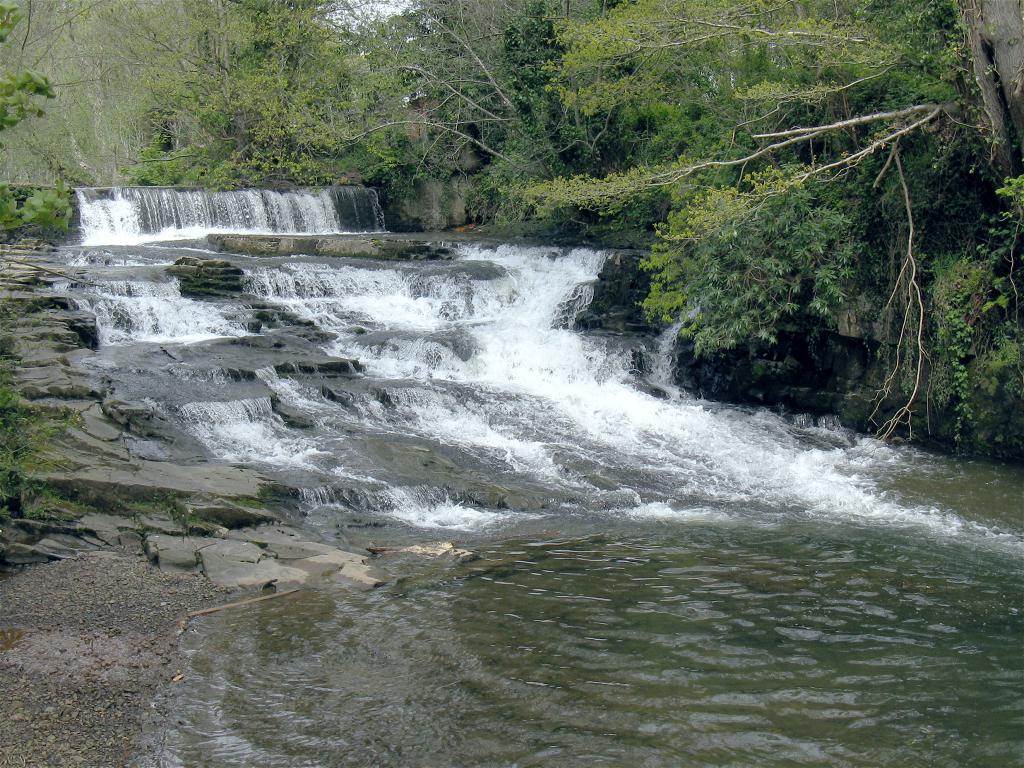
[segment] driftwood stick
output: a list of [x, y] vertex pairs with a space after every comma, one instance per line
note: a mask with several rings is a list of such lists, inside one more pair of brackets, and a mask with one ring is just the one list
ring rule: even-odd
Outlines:
[[179, 634], [183, 633], [192, 619], [216, 613], [227, 609], [231, 609], [292, 595], [301, 591], [301, 587], [280, 592], [245, 599], [204, 609], [193, 611], [189, 613], [178, 622], [179, 630]]

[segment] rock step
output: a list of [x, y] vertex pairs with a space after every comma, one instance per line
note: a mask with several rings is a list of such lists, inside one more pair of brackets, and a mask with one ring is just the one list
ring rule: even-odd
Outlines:
[[146, 536], [144, 546], [149, 559], [164, 571], [200, 571], [221, 588], [235, 589], [297, 588], [318, 580], [330, 580], [368, 589], [380, 586], [383, 582], [367, 564], [366, 557], [328, 545], [303, 539], [299, 532], [285, 526], [270, 525], [223, 532], [222, 537], [216, 538], [153, 533]]
[[214, 249], [223, 252], [255, 256], [280, 256], [303, 255], [318, 257], [338, 257], [417, 261], [424, 260], [451, 260], [454, 255], [450, 249], [436, 244], [416, 240], [378, 236], [371, 237], [346, 235], [321, 236], [225, 235], [208, 235], [207, 240]]
[[171, 266], [166, 269], [167, 273], [177, 278], [183, 295], [200, 297], [221, 296], [241, 293], [244, 274], [243, 270], [222, 259], [205, 259], [187, 256], [179, 259]]

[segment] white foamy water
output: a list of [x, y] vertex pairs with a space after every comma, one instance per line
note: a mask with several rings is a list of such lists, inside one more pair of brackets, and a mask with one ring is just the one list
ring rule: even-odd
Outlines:
[[83, 298], [77, 299], [83, 308], [92, 311], [96, 317], [101, 345], [124, 344], [138, 342], [165, 343], [191, 343], [214, 338], [245, 335], [246, 331], [241, 322], [228, 316], [223, 308], [212, 303], [192, 300], [182, 296], [177, 281], [160, 282], [136, 280], [97, 282]]
[[[342, 336], [332, 351], [362, 357], [370, 375], [451, 381], [470, 386], [490, 399], [490, 407], [474, 406], [415, 390], [399, 405], [408, 411], [405, 423], [420, 433], [474, 449], [505, 452], [511, 469], [548, 477], [559, 471], [551, 459], [551, 447], [590, 445], [601, 453], [597, 459], [656, 476], [662, 489], [674, 488], [679, 497], [762, 509], [767, 506], [782, 514], [923, 527], [941, 535], [997, 533], [936, 508], [908, 507], [878, 491], [872, 478], [892, 463], [900, 463], [900, 453], [865, 437], [853, 447], [815, 448], [795, 436], [789, 424], [772, 414], [708, 409], [704, 403], [687, 396], [659, 399], [636, 388], [627, 355], [610, 349], [601, 338], [584, 336], [567, 328], [567, 307], [578, 311], [590, 294], [579, 287], [595, 279], [605, 256], [582, 248], [553, 259], [550, 249], [501, 246], [497, 248], [461, 247], [462, 258], [495, 262], [507, 268], [509, 276], [488, 282], [483, 288], [485, 301], [469, 300], [456, 318], [446, 316], [438, 295], [424, 296], [413, 314], [394, 310], [409, 297], [407, 278], [373, 276], [371, 290], [343, 302], [360, 307], [377, 326], [388, 328], [415, 326], [433, 331], [457, 325], [471, 333], [477, 350], [466, 362], [451, 354], [437, 354], [429, 365], [405, 343], [378, 345], [368, 358], [355, 337]], [[693, 518], [690, 506], [640, 506], [661, 518]], [[510, 402], [528, 412], [506, 419]], [[536, 404], [536, 424], [530, 424], [529, 404]], [[660, 371], [659, 384], [670, 386], [666, 371]]]
[[183, 297], [176, 281], [160, 282], [133, 280], [129, 281], [107, 281], [89, 286], [85, 295], [77, 298], [78, 303], [95, 315], [100, 345], [125, 344], [140, 342], [185, 344], [228, 336], [243, 336], [247, 333], [239, 318], [229, 316], [226, 310], [219, 305]]
[[479, 531], [506, 523], [515, 516], [511, 513], [483, 510], [467, 505], [447, 500], [433, 502], [425, 500], [409, 489], [395, 488], [389, 492], [391, 509], [387, 514], [404, 523], [421, 528], [457, 531]]
[[302, 318], [313, 320], [323, 327], [341, 331], [355, 323], [366, 323], [385, 327], [427, 331], [445, 327], [451, 323], [470, 319], [477, 320], [495, 316], [506, 303], [512, 285], [491, 286], [491, 281], [475, 280], [465, 275], [449, 274], [422, 274], [415, 270], [295, 263], [272, 268], [256, 268], [247, 273], [245, 287], [247, 291], [285, 306]]
[[266, 234], [272, 233], [317, 234], [384, 230], [383, 216], [375, 191], [361, 187], [338, 187], [316, 190], [275, 191], [254, 189], [222, 192], [164, 188], [125, 187], [105, 189], [82, 188], [76, 191], [83, 245], [131, 245], [161, 240], [193, 239], [217, 232]]
[[180, 406], [178, 412], [187, 429], [216, 455], [227, 461], [243, 463], [258, 463], [305, 468], [312, 466], [312, 459], [321, 452], [311, 441], [295, 436], [274, 412], [270, 398], [263, 397], [232, 401], [195, 402]]

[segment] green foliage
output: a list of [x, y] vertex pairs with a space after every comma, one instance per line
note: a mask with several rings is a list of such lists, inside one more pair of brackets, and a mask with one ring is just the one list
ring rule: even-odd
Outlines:
[[671, 214], [660, 234], [662, 238], [644, 267], [654, 272], [645, 310], [653, 317], [668, 322], [686, 312], [691, 315], [683, 331], [693, 336], [700, 354], [749, 342], [774, 343], [781, 328], [796, 321], [803, 312], [828, 320], [844, 299], [854, 253], [848, 215], [822, 202], [812, 190], [800, 186], [784, 197], [763, 194], [764, 183], [756, 183], [750, 191], [740, 192], [728, 187], [708, 190], [693, 197], [687, 206]]
[[173, 186], [189, 182], [194, 175], [193, 171], [197, 166], [196, 159], [197, 151], [192, 149], [167, 150], [158, 144], [152, 144], [140, 152], [139, 161], [134, 165], [123, 170], [127, 182], [132, 185], [147, 186]]
[[23, 188], [13, 189], [6, 185], [0, 184], [0, 230], [6, 231], [8, 236], [35, 235], [45, 237], [57, 237], [67, 232], [69, 227], [72, 213], [69, 188], [61, 183], [54, 188]]
[[342, 152], [344, 111], [351, 95], [346, 52], [331, 33], [329, 2], [278, 3], [271, 0], [240, 0], [228, 5], [200, 1], [188, 5], [187, 28], [195, 53], [179, 59], [180, 71], [151, 72], [154, 106], [150, 118], [154, 140], [125, 175], [137, 183], [189, 183], [221, 188], [285, 184], [327, 184], [336, 182], [341, 171], [337, 158]]
[[19, 210], [20, 218], [23, 224], [31, 230], [43, 233], [62, 233], [68, 230], [71, 216], [70, 191], [64, 184], [52, 189], [42, 188], [32, 191]]
[[[0, 230], [7, 232], [20, 229], [45, 235], [67, 231], [70, 218], [69, 190], [62, 185], [55, 189], [36, 189], [22, 199], [6, 185], [0, 185]], [[34, 71], [26, 70], [14, 73], [6, 73], [0, 76], [0, 131], [12, 128], [27, 118], [44, 114], [37, 100], [56, 97], [53, 86], [46, 77]], [[21, 19], [18, 7], [10, 3], [0, 2], [0, 43], [4, 43]]]
[[[38, 98], [54, 98], [55, 94], [52, 85], [45, 76], [30, 70], [14, 73], [4, 73], [0, 78], [0, 131], [11, 128], [30, 116], [42, 115], [42, 110], [38, 103]], [[22, 19], [17, 5], [6, 2], [0, 2], [0, 44], [4, 43]]]
[[966, 425], [971, 422], [969, 361], [973, 355], [978, 327], [993, 281], [993, 275], [986, 265], [963, 259], [956, 262], [937, 277], [933, 285], [932, 304], [935, 310], [937, 350], [941, 355], [950, 379], [950, 389], [946, 397], [952, 400], [956, 416], [954, 432], [956, 444], [962, 444]]
[[55, 93], [48, 79], [38, 73], [29, 70], [17, 73], [7, 73], [0, 81], [0, 130], [11, 128], [30, 116], [41, 116], [43, 111], [36, 101], [37, 97], [48, 98], [55, 98]]

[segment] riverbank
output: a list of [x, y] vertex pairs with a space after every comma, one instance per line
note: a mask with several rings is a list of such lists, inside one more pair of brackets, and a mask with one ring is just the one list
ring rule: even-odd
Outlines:
[[0, 581], [0, 718], [5, 736], [0, 740], [0, 766], [123, 766], [144, 748], [143, 735], [147, 722], [157, 714], [151, 705], [160, 691], [179, 680], [186, 663], [179, 648], [179, 622], [191, 612], [227, 601], [227, 592], [198, 574], [162, 572], [137, 555], [112, 551], [96, 551], [71, 559], [28, 567]]

